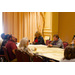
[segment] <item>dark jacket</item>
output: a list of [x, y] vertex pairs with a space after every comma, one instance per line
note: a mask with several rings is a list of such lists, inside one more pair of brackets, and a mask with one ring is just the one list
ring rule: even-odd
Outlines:
[[4, 39], [1, 46], [0, 54], [3, 55], [4, 55], [3, 46], [5, 46], [7, 42], [7, 39]]
[[[38, 41], [38, 42], [34, 44], [41, 44], [45, 45], [44, 40], [42, 36], [39, 36]], [[36, 38], [37, 37], [35, 37], [34, 42]]]

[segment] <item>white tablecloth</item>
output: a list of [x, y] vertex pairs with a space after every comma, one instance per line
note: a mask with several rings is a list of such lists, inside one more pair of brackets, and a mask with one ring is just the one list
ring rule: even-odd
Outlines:
[[[32, 48], [33, 53], [38, 53], [40, 55], [50, 58], [57, 60], [59, 60], [60, 62], [61, 58], [63, 58], [64, 54], [64, 49], [58, 48], [52, 48], [48, 47], [45, 45], [30, 45], [28, 46], [31, 50]], [[34, 51], [36, 47], [36, 49], [38, 50]], [[17, 47], [19, 44], [18, 42]]]

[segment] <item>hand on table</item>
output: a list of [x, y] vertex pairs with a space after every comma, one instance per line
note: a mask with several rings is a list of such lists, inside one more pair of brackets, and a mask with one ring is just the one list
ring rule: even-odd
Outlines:
[[52, 47], [52, 44], [48, 44], [48, 47]]
[[33, 42], [34, 45], [36, 42]]

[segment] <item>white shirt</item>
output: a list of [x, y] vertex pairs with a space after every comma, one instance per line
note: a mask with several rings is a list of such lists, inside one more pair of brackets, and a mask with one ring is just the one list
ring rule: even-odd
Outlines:
[[3, 40], [0, 36], [0, 48], [1, 50], [1, 46], [3, 41]]
[[63, 59], [63, 58], [59, 61], [62, 62], [75, 62], [75, 58], [73, 59], [69, 59], [71, 60]]
[[25, 50], [23, 51], [33, 54], [32, 50], [29, 48], [25, 48]]

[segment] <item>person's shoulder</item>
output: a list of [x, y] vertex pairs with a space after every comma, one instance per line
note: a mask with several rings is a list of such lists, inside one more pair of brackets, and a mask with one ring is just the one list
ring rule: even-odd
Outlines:
[[62, 41], [60, 38], [58, 39], [61, 41]]
[[7, 40], [3, 40], [3, 43], [7, 42]]
[[63, 59], [63, 58], [59, 61], [62, 62], [68, 62], [68, 60], [67, 59]]
[[75, 58], [70, 60], [71, 62], [75, 62]]
[[62, 42], [62, 41], [59, 37], [59, 41]]
[[39, 37], [43, 39], [43, 37], [41, 36]]
[[60, 61], [61, 62], [63, 62], [64, 61], [62, 57]]
[[52, 43], [56, 42], [54, 41], [53, 39]]
[[8, 41], [8, 42], [11, 46], [11, 44], [14, 45], [12, 44], [16, 45], [15, 42], [11, 41]]
[[32, 50], [28, 47], [24, 49], [28, 50]]
[[63, 58], [59, 61], [62, 62], [75, 62], [75, 58], [73, 59], [69, 59], [71, 60], [63, 59]]

